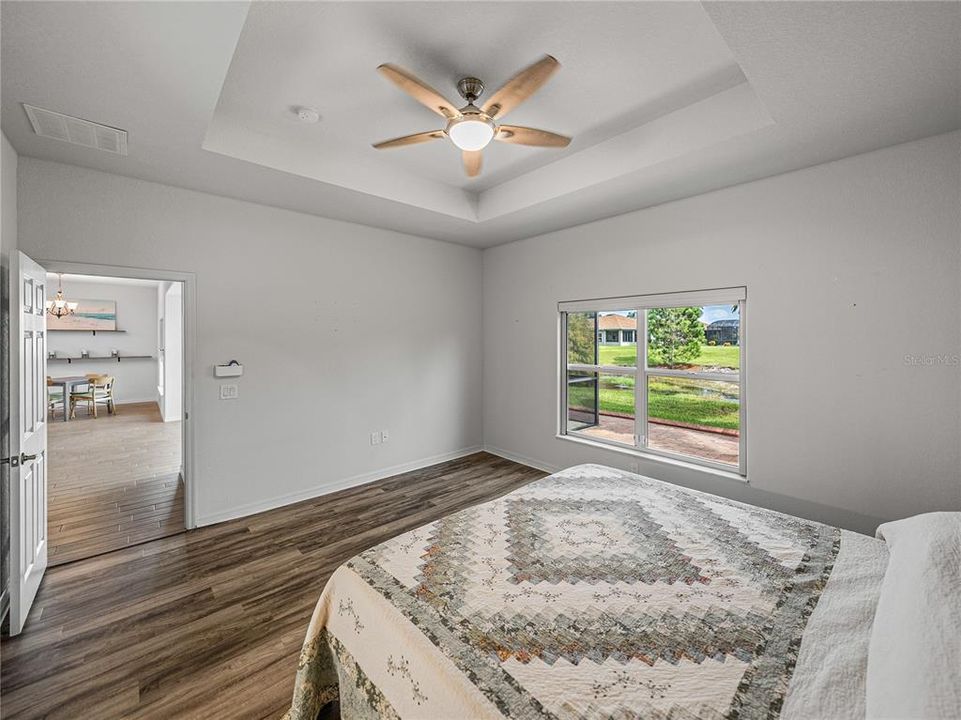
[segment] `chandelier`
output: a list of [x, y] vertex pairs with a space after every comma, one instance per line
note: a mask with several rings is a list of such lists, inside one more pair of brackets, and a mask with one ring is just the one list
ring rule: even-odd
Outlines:
[[55, 298], [46, 302], [46, 311], [55, 317], [61, 318], [67, 315], [74, 314], [78, 306], [78, 302], [68, 302], [64, 299], [64, 295], [62, 287], [62, 273], [58, 275], [59, 279], [58, 284], [59, 286]]

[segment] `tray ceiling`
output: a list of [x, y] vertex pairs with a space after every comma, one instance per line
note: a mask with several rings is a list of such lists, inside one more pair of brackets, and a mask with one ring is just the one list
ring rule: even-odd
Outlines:
[[[948, 3], [445, 2], [89, 3], [2, 3], [2, 129], [22, 154], [472, 245], [486, 246], [961, 127], [961, 5]], [[374, 71], [386, 61], [405, 66], [453, 100], [457, 78], [472, 74], [484, 79], [488, 93], [545, 52], [559, 58], [563, 68], [507, 121], [573, 135], [573, 143], [562, 151], [500, 144], [489, 145], [481, 177], [465, 178], [457, 151], [446, 141], [386, 151], [370, 148], [373, 141], [439, 127], [441, 119], [410, 99]], [[112, 157], [34, 136], [21, 102], [128, 130], [128, 157]], [[300, 104], [318, 109], [321, 121], [304, 125], [291, 110]]]

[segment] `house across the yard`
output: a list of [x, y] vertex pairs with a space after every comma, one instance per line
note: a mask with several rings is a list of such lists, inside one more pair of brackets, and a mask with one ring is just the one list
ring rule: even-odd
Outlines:
[[705, 333], [708, 344], [712, 342], [717, 345], [722, 345], [726, 343], [732, 345], [739, 345], [739, 318], [725, 319], [712, 322], [705, 328]]
[[[598, 344], [608, 346], [620, 346], [634, 344], [636, 340], [636, 318], [618, 314], [610, 314], [597, 317]], [[718, 320], [710, 323], [705, 327], [706, 342], [718, 345], [730, 344], [735, 346], [739, 344], [739, 318]]]
[[636, 318], [617, 314], [598, 316], [597, 324], [599, 345], [628, 345], [636, 342]]

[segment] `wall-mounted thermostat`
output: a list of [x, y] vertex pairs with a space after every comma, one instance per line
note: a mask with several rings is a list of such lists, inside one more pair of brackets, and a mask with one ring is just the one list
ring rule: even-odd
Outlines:
[[215, 377], [238, 377], [243, 375], [244, 366], [235, 360], [231, 360], [228, 364], [222, 365], [214, 365]]

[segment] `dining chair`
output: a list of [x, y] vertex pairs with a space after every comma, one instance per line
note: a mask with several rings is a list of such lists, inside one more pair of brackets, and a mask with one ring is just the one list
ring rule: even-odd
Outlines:
[[114, 376], [92, 374], [88, 374], [87, 378], [89, 382], [86, 389], [82, 391], [72, 392], [70, 398], [70, 417], [74, 418], [76, 414], [76, 407], [78, 403], [86, 403], [88, 414], [92, 414], [94, 418], [98, 418], [97, 407], [100, 404], [106, 405], [109, 414], [116, 414], [113, 390], [115, 380]]
[[47, 400], [48, 412], [50, 419], [54, 419], [57, 406], [60, 406], [63, 411], [66, 412], [64, 401], [64, 395], [62, 387], [54, 386], [51, 376], [47, 376]]

